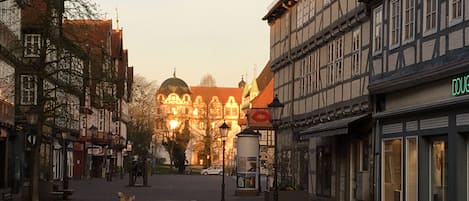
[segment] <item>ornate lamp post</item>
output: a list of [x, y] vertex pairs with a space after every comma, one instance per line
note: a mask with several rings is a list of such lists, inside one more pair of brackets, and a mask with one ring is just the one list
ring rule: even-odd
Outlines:
[[281, 103], [278, 98], [278, 95], [276, 94], [273, 100], [268, 106], [270, 114], [270, 120], [274, 128], [275, 134], [274, 156], [274, 161], [273, 165], [274, 171], [274, 183], [273, 181], [274, 189], [274, 201], [278, 201], [278, 173], [277, 175], [278, 167], [278, 155], [278, 140], [277, 131], [279, 123], [283, 113], [283, 110], [284, 104]]
[[69, 185], [68, 178], [68, 155], [67, 151], [68, 145], [67, 138], [69, 137], [69, 133], [64, 131], [64, 132], [61, 133], [63, 142], [63, 190], [67, 190]]
[[[32, 128], [29, 135], [28, 134], [27, 140], [32, 146], [32, 148], [29, 155], [30, 155], [29, 168], [30, 166], [30, 192], [31, 200], [35, 201], [40, 199], [39, 198], [39, 192], [38, 188], [39, 188], [38, 184], [39, 176], [39, 150], [39, 145], [36, 144], [38, 135], [40, 133], [34, 133]], [[36, 107], [30, 107], [30, 108], [26, 113], [26, 117], [28, 124], [32, 127], [35, 125], [37, 126], [39, 119], [39, 112]]]
[[225, 144], [227, 136], [228, 130], [230, 128], [225, 122], [219, 127], [220, 131], [220, 134], [222, 142], [222, 174], [221, 197], [221, 201], [225, 201]]
[[178, 121], [173, 119], [174, 120], [170, 120], [169, 125], [170, 123], [170, 128], [172, 131], [171, 139], [172, 141], [170, 145], [170, 160], [171, 158], [170, 165], [172, 171], [173, 165], [173, 158], [174, 146], [176, 142], [175, 143], [176, 135], [176, 129], [179, 124], [179, 122]]

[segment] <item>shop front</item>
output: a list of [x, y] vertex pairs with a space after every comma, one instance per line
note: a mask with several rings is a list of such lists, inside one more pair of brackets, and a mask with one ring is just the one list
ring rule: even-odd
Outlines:
[[372, 182], [371, 166], [372, 158], [370, 153], [372, 149], [371, 126], [371, 119], [369, 114], [362, 114], [322, 123], [306, 129], [300, 133], [301, 135], [300, 140], [309, 142], [309, 155], [308, 159], [309, 165], [309, 173], [308, 178], [310, 183], [309, 192], [312, 196], [314, 200], [329, 201], [362, 200], [366, 201], [371, 200], [372, 196], [370, 189]]
[[454, 79], [443, 79], [436, 82], [398, 91], [389, 92], [384, 95], [386, 98], [382, 109], [373, 115], [377, 137], [376, 154], [379, 168], [376, 168], [377, 180], [377, 199], [383, 201], [410, 201], [427, 200], [432, 201], [469, 200], [468, 195], [469, 188], [468, 182], [469, 168], [468, 164], [469, 120], [469, 96], [466, 92], [468, 78], [458, 76]]

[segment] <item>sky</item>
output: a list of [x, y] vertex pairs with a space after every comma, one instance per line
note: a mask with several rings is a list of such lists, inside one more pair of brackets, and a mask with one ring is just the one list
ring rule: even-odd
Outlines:
[[236, 87], [242, 76], [249, 82], [259, 74], [268, 62], [269, 56], [269, 25], [261, 19], [268, 11], [268, 7], [274, 0], [121, 0], [94, 0], [105, 14], [106, 19], [112, 18], [114, 29], [116, 26], [116, 7], [118, 11], [119, 27], [123, 28], [124, 36], [124, 46], [129, 52], [129, 66], [134, 66], [134, 72], [150, 81], [155, 81], [158, 85], [171, 76], [176, 68], [176, 76], [184, 80], [188, 85], [193, 86], [199, 85], [200, 81], [204, 75], [210, 74], [215, 78], [217, 87]]

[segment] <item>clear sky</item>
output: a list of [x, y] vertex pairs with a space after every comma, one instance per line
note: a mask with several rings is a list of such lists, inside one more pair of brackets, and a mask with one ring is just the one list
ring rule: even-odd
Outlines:
[[94, 0], [106, 14], [106, 18], [112, 18], [116, 28], [116, 9], [118, 7], [119, 25], [124, 31], [124, 48], [129, 49], [129, 65], [134, 67], [136, 73], [160, 84], [166, 79], [172, 76], [173, 69], [176, 68], [176, 76], [184, 80], [190, 85], [198, 85], [202, 77], [206, 74], [210, 74], [215, 78], [217, 86], [224, 87], [236, 87], [243, 74], [245, 80], [252, 81], [253, 77], [258, 75], [269, 60], [269, 27], [266, 21], [260, 19], [268, 12], [267, 8], [274, 0]]

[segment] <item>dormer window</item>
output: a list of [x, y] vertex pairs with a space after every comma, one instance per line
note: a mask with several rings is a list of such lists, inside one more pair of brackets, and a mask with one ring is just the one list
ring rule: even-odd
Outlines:
[[41, 38], [40, 34], [25, 34], [24, 37], [24, 48], [25, 46], [24, 52], [24, 56], [27, 57], [39, 57], [40, 55], [41, 42]]

